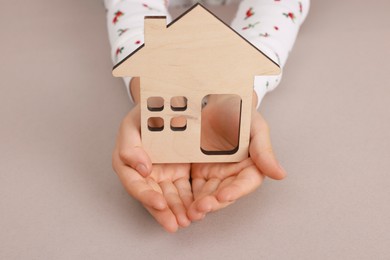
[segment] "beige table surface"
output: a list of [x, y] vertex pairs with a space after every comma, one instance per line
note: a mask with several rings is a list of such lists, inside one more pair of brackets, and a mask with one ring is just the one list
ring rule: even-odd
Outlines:
[[[126, 194], [111, 168], [111, 153], [118, 125], [130, 107], [122, 81], [112, 77], [104, 9], [100, 0], [41, 0], [31, 1], [14, 0], [1, 2], [0, 14], [0, 259], [390, 259], [390, 4], [388, 0], [366, 1], [353, 0], [337, 1], [312, 0], [312, 9], [287, 64], [282, 84], [264, 100], [260, 109], [271, 125], [274, 148], [290, 176], [282, 182], [267, 180], [260, 189], [229, 207], [173, 235], [163, 231], [140, 205]], [[217, 13], [225, 19], [235, 12], [233, 6]]]

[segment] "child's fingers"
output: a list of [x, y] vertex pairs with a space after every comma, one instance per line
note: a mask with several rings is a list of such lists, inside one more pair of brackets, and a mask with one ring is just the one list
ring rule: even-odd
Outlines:
[[208, 180], [204, 183], [200, 190], [199, 195], [198, 193], [198, 198], [201, 198], [205, 196], [213, 194], [217, 189], [219, 186], [221, 182], [221, 180], [216, 178], [212, 178]]
[[160, 186], [163, 192], [163, 194], [167, 202], [169, 207], [175, 216], [176, 216], [177, 222], [180, 226], [185, 227], [186, 227], [191, 223], [187, 216], [185, 207], [174, 184], [172, 182], [168, 181], [164, 181], [160, 183]]
[[137, 146], [133, 147], [128, 146], [130, 147], [123, 147], [119, 152], [119, 156], [122, 162], [127, 165], [134, 169], [140, 174], [144, 177], [146, 177], [151, 173], [152, 165], [152, 164], [149, 157], [142, 147]]
[[204, 197], [209, 195], [217, 189], [219, 184], [220, 184], [220, 180], [214, 179], [207, 181], [205, 179], [201, 178], [196, 178], [192, 180], [192, 186], [194, 194], [194, 199], [195, 199], [188, 209], [187, 212], [188, 217], [193, 221], [197, 221], [203, 219], [208, 211], [209, 207], [211, 211], [211, 205], [210, 207], [203, 205], [201, 210], [200, 208], [199, 210], [199, 201], [203, 199]]
[[263, 176], [256, 167], [257, 166], [253, 166], [246, 168], [235, 177], [233, 181], [232, 181], [227, 185], [219, 190], [216, 195], [218, 201], [222, 203], [227, 202], [234, 201], [252, 192], [262, 184]]
[[196, 207], [198, 211], [206, 213], [208, 213], [212, 211], [214, 211], [220, 208], [220, 204], [216, 197], [212, 195], [207, 195], [209, 196], [205, 196], [197, 201], [195, 204]]
[[196, 221], [200, 220], [204, 218], [207, 212], [203, 211], [200, 211], [198, 208], [198, 203], [200, 199], [196, 200], [192, 203], [187, 212], [187, 214], [190, 220], [192, 221]]
[[193, 196], [195, 200], [198, 199], [204, 185], [205, 185], [206, 181], [204, 178], [193, 178], [192, 181], [192, 185], [191, 183], [192, 188]]
[[180, 197], [183, 202], [186, 209], [188, 209], [192, 203], [194, 199], [193, 200], [193, 195], [191, 187], [191, 183], [189, 182], [188, 178], [180, 178], [174, 182], [174, 186], [175, 185]]
[[286, 174], [285, 170], [280, 166], [273, 152], [270, 137], [270, 133], [268, 125], [259, 113], [255, 112], [252, 117], [251, 132], [251, 140], [249, 150], [250, 156], [256, 165], [259, 170], [265, 175], [273, 179], [279, 180], [285, 178]]
[[179, 227], [175, 216], [169, 208], [167, 208], [163, 210], [158, 210], [148, 206], [144, 205], [144, 206], [155, 219], [160, 225], [164, 227], [165, 230], [171, 233], [173, 233], [177, 231]]
[[158, 210], [162, 210], [167, 208], [167, 203], [163, 195], [155, 190], [147, 183], [145, 179], [132, 169], [125, 165], [123, 165], [117, 169], [117, 174], [123, 185], [128, 193], [136, 199], [146, 206], [154, 208]]
[[217, 210], [224, 207], [229, 204], [223, 205], [216, 199], [214, 194], [221, 184], [221, 180], [216, 178], [212, 178], [209, 180], [205, 181], [202, 179], [193, 179], [192, 185], [194, 189], [194, 184], [198, 186], [197, 189], [197, 194], [194, 201], [189, 208], [187, 214], [190, 219], [196, 221], [204, 218], [205, 214], [209, 212]]
[[235, 201], [224, 202], [220, 203], [214, 195], [207, 195], [197, 200], [193, 203], [188, 211], [188, 215], [191, 220], [196, 221], [204, 218], [204, 217], [207, 213], [219, 210], [233, 203]]

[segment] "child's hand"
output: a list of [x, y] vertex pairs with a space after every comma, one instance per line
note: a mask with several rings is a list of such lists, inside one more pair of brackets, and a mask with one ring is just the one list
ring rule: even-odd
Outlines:
[[136, 105], [123, 120], [117, 138], [116, 146], [112, 156], [113, 167], [125, 188], [130, 195], [139, 200], [155, 219], [169, 232], [175, 232], [179, 226], [184, 227], [189, 225], [190, 223], [186, 213], [193, 200], [191, 185], [189, 181], [190, 173], [190, 164], [158, 164], [152, 165], [149, 157], [142, 147], [140, 133], [140, 110], [139, 105]]
[[[238, 163], [206, 163], [192, 164], [191, 171], [192, 185], [194, 200], [187, 214], [191, 220], [198, 220], [203, 218], [206, 213], [220, 209], [225, 207], [241, 197], [253, 192], [261, 184], [264, 175], [274, 179], [283, 179], [286, 174], [278, 163], [272, 150], [269, 133], [269, 129], [267, 123], [258, 112], [254, 108], [252, 112], [251, 133], [251, 138], [249, 148], [250, 157]], [[214, 149], [222, 149], [231, 146], [232, 139], [236, 133], [233, 131], [222, 132], [221, 129], [235, 129], [231, 126], [238, 126], [239, 120], [231, 114], [238, 113], [239, 115], [239, 110], [233, 111], [225, 108], [239, 108], [239, 106], [235, 106], [229, 103], [234, 101], [227, 99], [210, 101], [202, 112], [202, 122], [208, 122], [209, 127], [205, 128], [207, 132], [206, 136], [211, 136], [210, 140], [205, 140], [202, 146], [210, 147]], [[257, 104], [256, 100], [252, 103]]]

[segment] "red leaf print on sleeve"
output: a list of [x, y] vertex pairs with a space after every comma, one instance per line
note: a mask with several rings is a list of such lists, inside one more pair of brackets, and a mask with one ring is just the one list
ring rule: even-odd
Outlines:
[[291, 19], [291, 21], [295, 22], [296, 17], [294, 13], [292, 12], [288, 12], [290, 13], [283, 13], [283, 15], [287, 18]]
[[117, 56], [122, 53], [122, 52], [124, 49], [124, 47], [119, 47], [121, 48], [117, 48], [116, 52], [116, 56]]
[[113, 24], [116, 24], [118, 22], [119, 18], [120, 17], [124, 15], [124, 13], [119, 10], [114, 14], [113, 22], [112, 20]]
[[252, 7], [250, 7], [246, 12], [244, 20], [245, 18], [245, 20], [249, 18], [255, 14], [255, 12], [254, 12]]

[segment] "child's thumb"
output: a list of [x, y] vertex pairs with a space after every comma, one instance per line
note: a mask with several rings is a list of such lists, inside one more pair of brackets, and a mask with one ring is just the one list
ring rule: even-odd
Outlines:
[[134, 169], [141, 175], [146, 178], [151, 172], [152, 168], [152, 164], [150, 159], [146, 152], [143, 148], [139, 146], [134, 146], [136, 147], [125, 149], [119, 153], [120, 159], [127, 165]]

